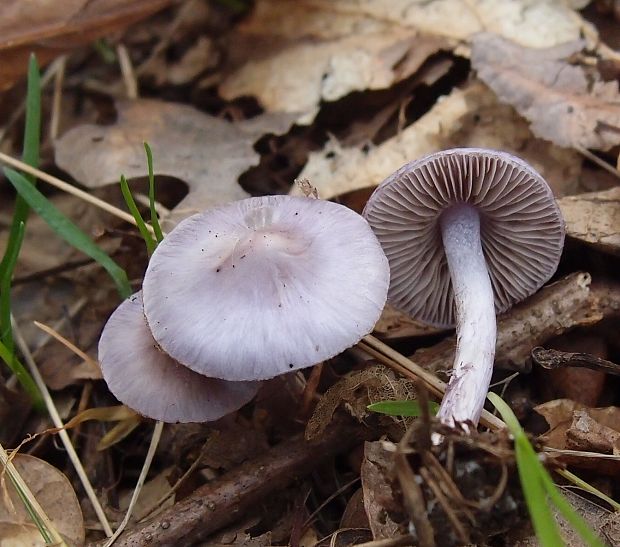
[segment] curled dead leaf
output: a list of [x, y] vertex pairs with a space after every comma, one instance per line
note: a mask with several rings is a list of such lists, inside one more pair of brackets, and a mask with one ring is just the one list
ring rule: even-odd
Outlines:
[[483, 0], [396, 0], [340, 0], [336, 2], [329, 0], [307, 0], [309, 4], [319, 6], [331, 5], [333, 11], [349, 13], [356, 12], [430, 33], [459, 40], [466, 40], [474, 34], [484, 30], [491, 31], [530, 47], [548, 47], [579, 38], [586, 29], [591, 35], [596, 33], [568, 4], [565, 0], [495, 0], [491, 2]]
[[561, 210], [566, 223], [566, 231], [568, 236], [592, 245], [606, 252], [618, 255], [620, 254], [620, 187], [616, 187], [609, 190], [564, 197], [558, 201]]
[[[328, 142], [322, 151], [311, 154], [308, 162], [299, 177], [306, 178], [315, 186], [323, 199], [329, 199], [347, 192], [375, 186], [391, 173], [409, 161], [443, 149], [455, 147], [482, 147], [508, 151], [521, 157], [534, 166], [549, 182], [556, 195], [573, 194], [577, 187], [581, 159], [576, 152], [562, 149], [533, 137], [526, 123], [509, 107], [499, 104], [493, 93], [485, 86], [477, 82], [460, 89], [456, 89], [447, 96], [442, 98], [421, 118], [407, 127], [400, 133], [368, 151], [357, 147], [344, 147], [334, 140]], [[299, 195], [298, 189], [293, 188], [290, 194]]]
[[220, 93], [228, 99], [244, 96], [255, 96], [267, 111], [303, 112], [300, 123], [310, 123], [318, 111], [320, 101], [334, 101], [352, 92], [370, 89], [385, 89], [413, 74], [431, 54], [449, 47], [447, 41], [439, 37], [420, 36], [412, 29], [358, 10], [341, 12], [333, 3], [318, 3], [303, 0], [283, 5], [282, 0], [261, 0], [256, 5], [251, 17], [240, 27], [231, 55], [234, 68], [220, 86]]
[[400, 502], [396, 497], [392, 484], [395, 480], [394, 471], [394, 456], [392, 452], [388, 452], [381, 441], [365, 442], [364, 449], [364, 457], [361, 468], [361, 475], [364, 506], [373, 535], [374, 540], [391, 538], [406, 533], [403, 524], [406, 520]]
[[237, 182], [239, 175], [259, 162], [259, 156], [252, 146], [260, 137], [269, 133], [279, 134], [288, 130], [296, 116], [286, 114], [261, 116], [243, 122], [233, 123], [207, 115], [190, 106], [154, 100], [137, 100], [118, 103], [117, 123], [108, 126], [84, 125], [71, 129], [56, 144], [55, 156], [57, 164], [81, 183], [90, 188], [117, 183], [121, 173], [129, 178], [146, 176], [146, 161], [142, 142], [148, 142], [153, 152], [155, 174], [179, 178], [189, 186], [189, 193], [178, 205], [167, 222], [169, 227], [185, 217], [211, 206], [249, 197]]
[[510, 104], [523, 116], [530, 121], [532, 130], [538, 137], [546, 139], [561, 147], [579, 147], [606, 150], [620, 143], [620, 94], [617, 81], [605, 82], [597, 73], [593, 73], [584, 66], [571, 61], [571, 57], [584, 49], [584, 41], [573, 41], [548, 49], [527, 48], [490, 33], [480, 33], [472, 38], [472, 64], [478, 75], [497, 95], [501, 101]]
[[580, 16], [560, 0], [502, 0], [491, 2], [480, 0], [432, 0], [426, 3], [415, 0], [339, 0], [300, 0], [285, 4], [280, 0], [262, 0], [257, 2], [251, 16], [240, 28], [237, 44], [233, 50], [230, 73], [220, 87], [220, 93], [227, 99], [248, 95], [255, 96], [266, 109], [272, 111], [300, 111], [306, 113], [301, 122], [309, 123], [317, 112], [320, 101], [332, 101], [353, 91], [386, 88], [414, 73], [431, 54], [441, 49], [452, 48], [456, 43], [484, 30], [492, 31], [530, 47], [547, 47], [579, 38], [586, 27], [592, 36], [597, 34]]
[[[549, 430], [540, 437], [545, 445], [555, 449], [597, 453], [602, 454], [620, 456], [620, 407], [590, 408], [569, 399], [556, 399], [533, 408], [537, 413], [544, 417], [549, 425]], [[567, 454], [567, 462], [578, 467], [595, 468], [602, 473], [615, 474], [620, 470], [620, 459], [611, 460], [607, 459], [603, 460], [581, 457], [577, 454], [572, 455]]]
[[[83, 518], [78, 499], [67, 477], [49, 463], [33, 456], [18, 454], [12, 460], [15, 467], [52, 523], [69, 545], [76, 547], [84, 546], [85, 534]], [[5, 547], [23, 545], [44, 546], [45, 543], [38, 529], [32, 521], [17, 492], [4, 474], [1, 486], [3, 494], [0, 498], [0, 546]]]

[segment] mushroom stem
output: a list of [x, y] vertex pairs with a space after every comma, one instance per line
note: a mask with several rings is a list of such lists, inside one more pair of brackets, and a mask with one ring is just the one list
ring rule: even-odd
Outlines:
[[492, 374], [496, 341], [496, 322], [493, 290], [480, 240], [480, 218], [476, 209], [466, 204], [457, 204], [444, 211], [440, 219], [442, 236], [455, 298], [457, 344], [453, 372], [438, 413], [439, 420], [449, 425], [467, 422], [477, 425], [486, 397]]

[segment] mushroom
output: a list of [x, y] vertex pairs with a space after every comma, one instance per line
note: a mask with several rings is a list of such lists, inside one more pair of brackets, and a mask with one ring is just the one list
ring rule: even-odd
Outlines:
[[160, 244], [152, 256], [144, 280], [143, 288], [145, 316], [155, 340], [172, 358], [195, 371], [210, 377], [233, 381], [266, 379], [293, 370], [308, 367], [333, 356], [356, 343], [373, 329], [385, 303], [389, 282], [389, 266], [380, 245], [368, 224], [360, 215], [341, 205], [316, 199], [286, 196], [266, 196], [246, 199], [212, 209], [185, 219]]
[[151, 418], [167, 422], [200, 422], [213, 421], [239, 408], [251, 400], [258, 390], [260, 382], [230, 382], [204, 377], [177, 363], [157, 347], [144, 319], [141, 292], [137, 292], [122, 303], [111, 316], [105, 326], [99, 342], [99, 356], [102, 372], [111, 392], [122, 402], [139, 413]]
[[438, 414], [441, 421], [448, 425], [478, 423], [491, 379], [496, 343], [496, 312], [501, 313], [533, 293], [553, 275], [560, 259], [564, 237], [564, 223], [551, 191], [544, 179], [527, 163], [505, 152], [473, 148], [442, 151], [408, 163], [384, 181], [371, 196], [363, 213], [381, 243], [390, 263], [391, 277], [389, 300], [410, 315], [433, 325], [445, 327], [456, 325], [457, 345], [453, 372]]

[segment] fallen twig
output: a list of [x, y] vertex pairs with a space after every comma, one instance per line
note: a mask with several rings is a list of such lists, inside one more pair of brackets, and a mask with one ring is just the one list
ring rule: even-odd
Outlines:
[[[307, 475], [318, 465], [336, 454], [347, 450], [365, 438], [371, 436], [371, 432], [366, 428], [340, 422], [330, 425], [322, 436], [314, 442], [306, 442], [301, 434], [277, 445], [255, 459], [245, 463], [198, 489], [190, 496], [172, 506], [146, 524], [123, 533], [116, 542], [116, 547], [129, 547], [139, 545], [154, 547], [170, 546], [179, 547], [192, 544], [233, 522], [247, 511], [257, 506], [271, 494], [284, 488], [297, 478]], [[91, 544], [91, 547], [101, 547], [105, 542]]]
[[620, 365], [587, 353], [581, 353], [567, 352], [551, 349], [546, 349], [542, 347], [536, 347], [532, 349], [531, 354], [533, 361], [542, 367], [548, 369], [552, 369], [568, 367], [574, 367], [587, 368], [616, 375], [620, 375]]

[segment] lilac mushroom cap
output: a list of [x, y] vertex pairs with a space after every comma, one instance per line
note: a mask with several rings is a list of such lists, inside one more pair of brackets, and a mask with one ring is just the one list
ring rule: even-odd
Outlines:
[[163, 349], [176, 360], [199, 373], [232, 381], [266, 379], [296, 369], [308, 367], [333, 356], [356, 343], [373, 329], [385, 303], [389, 281], [389, 266], [379, 243], [367, 223], [360, 215], [341, 205], [316, 199], [285, 196], [267, 196], [246, 199], [209, 210], [184, 220], [161, 243], [151, 258], [143, 284], [145, 315], [154, 337]]
[[216, 420], [240, 408], [254, 397], [260, 386], [259, 382], [229, 382], [205, 377], [192, 371], [176, 362], [158, 348], [148, 328], [143, 314], [142, 295], [138, 292], [122, 303], [113, 313], [105, 326], [99, 342], [99, 359], [104, 377], [110, 390], [118, 400], [145, 416], [166, 422], [203, 422]]
[[363, 213], [381, 243], [390, 264], [391, 274], [389, 301], [415, 318], [439, 327], [449, 327], [455, 324], [454, 293], [443, 243], [440, 222], [442, 214], [456, 204], [467, 204], [475, 208], [480, 217], [480, 238], [492, 285], [496, 312], [501, 313], [538, 290], [555, 272], [562, 252], [565, 232], [563, 219], [548, 184], [534, 169], [521, 159], [501, 151], [472, 148], [463, 148], [439, 152], [408, 163], [386, 179], [375, 191], [368, 202]]
[[564, 239], [564, 223], [551, 191], [544, 179], [524, 161], [504, 152], [472, 148], [443, 151], [409, 163], [385, 180], [371, 196], [363, 213], [381, 243], [390, 264], [391, 282], [389, 297], [392, 303], [414, 317], [438, 326], [450, 326], [457, 323], [457, 346], [453, 372], [438, 414], [439, 418], [450, 425], [469, 422], [477, 424], [491, 379], [496, 339], [495, 311], [502, 312], [534, 292], [553, 275], [560, 258]]

